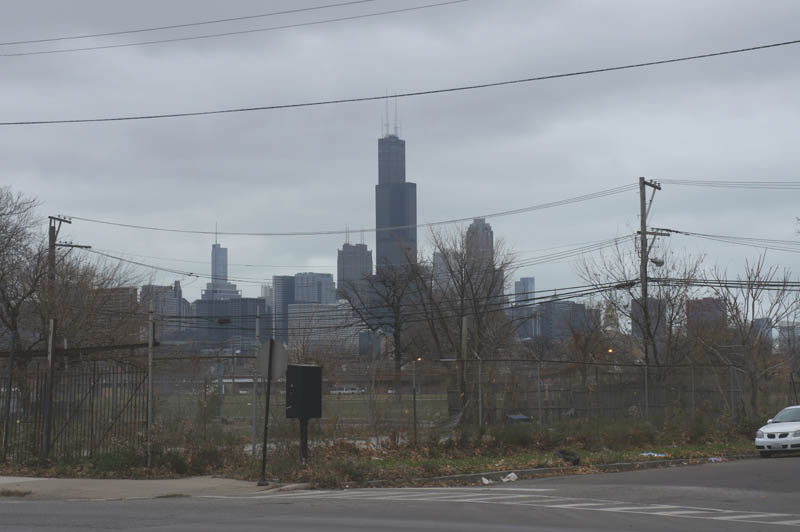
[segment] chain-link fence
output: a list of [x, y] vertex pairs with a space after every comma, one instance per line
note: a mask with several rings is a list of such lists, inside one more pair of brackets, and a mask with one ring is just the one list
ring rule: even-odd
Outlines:
[[[391, 360], [367, 361], [355, 357], [351, 359], [323, 360], [322, 418], [311, 423], [311, 439], [347, 439], [354, 442], [377, 443], [390, 439], [407, 442], [424, 435], [448, 433], [457, 427], [525, 422], [549, 426], [568, 419], [641, 419], [657, 422], [671, 416], [715, 418], [744, 416], [755, 395], [760, 411], [775, 412], [788, 404], [798, 404], [799, 379], [790, 370], [773, 372], [753, 390], [748, 373], [736, 366], [683, 365], [657, 368], [634, 364], [592, 363], [526, 360], [416, 360], [405, 363], [398, 375]], [[145, 454], [148, 440], [148, 373], [145, 353], [140, 353], [128, 360], [56, 363], [53, 372], [52, 400], [48, 401], [46, 365], [40, 359], [15, 372], [12, 387], [8, 388], [8, 365], [0, 365], [0, 418], [5, 456], [20, 461], [45, 455], [55, 459], [82, 459], [123, 447]], [[150, 431], [152, 444], [159, 454], [188, 446], [230, 446], [246, 452], [258, 450], [262, 437], [266, 388], [251, 356], [172, 355], [156, 351], [153, 369], [153, 420]], [[299, 429], [296, 421], [285, 419], [285, 382], [275, 382], [270, 400], [270, 446], [297, 442]]]

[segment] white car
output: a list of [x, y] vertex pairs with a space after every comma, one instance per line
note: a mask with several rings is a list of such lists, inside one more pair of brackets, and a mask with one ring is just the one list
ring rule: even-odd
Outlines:
[[756, 432], [755, 445], [761, 456], [766, 458], [777, 452], [785, 452], [800, 451], [800, 404], [782, 409], [774, 418], [767, 421], [767, 425], [763, 426]]

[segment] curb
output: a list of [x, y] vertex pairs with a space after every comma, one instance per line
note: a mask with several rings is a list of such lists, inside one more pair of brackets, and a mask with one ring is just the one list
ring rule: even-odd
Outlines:
[[[502, 478], [513, 472], [521, 479], [530, 479], [579, 472], [590, 474], [602, 472], [619, 472], [680, 466], [685, 465], [698, 465], [711, 462], [711, 456], [702, 458], [685, 458], [636, 462], [628, 462], [582, 466], [571, 466], [525, 469], [520, 469], [451, 475], [444, 476], [401, 479], [396, 481], [376, 480], [367, 482], [367, 486], [379, 488], [397, 483], [454, 482], [481, 482], [483, 477], [494, 482], [502, 482]], [[757, 458], [757, 455], [732, 455], [717, 457], [723, 462]]]

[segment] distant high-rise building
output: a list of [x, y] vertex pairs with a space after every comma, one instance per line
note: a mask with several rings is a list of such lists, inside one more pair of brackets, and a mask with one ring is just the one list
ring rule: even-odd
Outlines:
[[493, 232], [490, 224], [486, 223], [485, 218], [475, 218], [467, 230], [467, 247], [469, 255], [474, 259], [479, 259], [488, 262], [493, 260], [494, 250]]
[[261, 298], [245, 298], [240, 297], [228, 299], [202, 299], [194, 301], [192, 306], [194, 315], [202, 325], [202, 329], [196, 331], [197, 337], [218, 344], [226, 344], [223, 346], [240, 352], [253, 351], [257, 343], [255, 332], [256, 328], [256, 316], [261, 316], [260, 329], [261, 340], [269, 338], [271, 331], [270, 322], [271, 316], [265, 301]]
[[139, 311], [138, 291], [137, 287], [116, 287], [114, 288], [103, 288], [92, 291], [92, 296], [96, 301], [97, 308], [96, 313], [96, 322], [92, 328], [97, 337], [95, 341], [101, 346], [104, 342], [108, 345], [117, 344], [132, 343], [146, 339], [146, 321], [136, 316]]
[[434, 291], [441, 293], [448, 292], [454, 285], [454, 276], [457, 276], [460, 268], [457, 251], [449, 249], [443, 249], [434, 252], [432, 266], [432, 287]]
[[533, 303], [535, 296], [535, 277], [524, 277], [516, 281], [514, 287], [514, 306], [512, 312], [512, 316], [519, 324], [517, 331], [519, 336], [523, 338], [531, 338], [539, 335], [538, 321], [536, 315], [536, 310]]
[[[665, 300], [654, 298], [647, 298], [647, 317], [649, 322], [650, 332], [654, 341], [659, 343], [663, 343], [667, 336], [667, 304]], [[630, 313], [631, 323], [631, 331], [633, 336], [638, 339], [643, 339], [644, 335], [645, 317], [642, 306], [638, 298], [631, 299], [631, 309]]]
[[[584, 304], [577, 303], [570, 301], [548, 301], [538, 306], [538, 318], [539, 336], [548, 339], [562, 340], [571, 336], [575, 333], [588, 331], [593, 316]], [[599, 311], [596, 317], [599, 321]]]
[[523, 277], [514, 283], [515, 305], [522, 305], [529, 304], [535, 297], [535, 277]]
[[148, 311], [152, 306], [155, 318], [162, 318], [158, 330], [160, 335], [167, 336], [181, 331], [184, 326], [184, 321], [189, 315], [185, 312], [188, 304], [183, 298], [180, 282], [176, 280], [173, 285], [162, 286], [152, 285], [141, 286], [140, 295], [141, 310]]
[[773, 328], [772, 323], [769, 318], [757, 318], [752, 321], [752, 326], [754, 338], [757, 342], [757, 347], [760, 353], [766, 355], [771, 355], [774, 346], [773, 337]]
[[369, 251], [366, 244], [358, 244], [352, 245], [346, 242], [338, 252], [337, 265], [337, 295], [344, 298], [344, 293], [352, 286], [356, 286], [363, 283], [366, 278], [373, 274], [372, 251]]
[[336, 304], [336, 293], [335, 286], [332, 274], [308, 272], [295, 274], [294, 303], [309, 303], [332, 304]]
[[416, 183], [406, 182], [405, 155], [405, 142], [396, 135], [388, 134], [378, 140], [378, 174], [379, 181], [376, 187], [376, 270], [386, 267], [400, 266], [410, 261], [416, 263], [417, 243]]
[[778, 324], [777, 328], [778, 336], [778, 347], [786, 354], [794, 354], [800, 351], [800, 322], [789, 321], [785, 321]]
[[212, 279], [210, 283], [207, 283], [206, 289], [202, 291], [201, 298], [207, 300], [226, 300], [241, 297], [241, 293], [237, 288], [235, 284], [228, 282], [228, 261], [227, 248], [223, 248], [219, 243], [212, 244], [212, 258], [211, 262], [212, 270], [211, 275]]
[[295, 276], [273, 276], [273, 281], [272, 285], [273, 293], [273, 302], [272, 307], [273, 317], [273, 336], [275, 339], [285, 343], [288, 341], [288, 305], [295, 303]]
[[267, 304], [270, 305], [272, 304], [273, 296], [273, 289], [272, 285], [265, 283], [261, 285], [261, 297], [266, 300]]
[[715, 332], [718, 334], [727, 327], [727, 313], [725, 300], [720, 298], [705, 297], [698, 299], [691, 299], [687, 301], [686, 309], [687, 315], [687, 328], [690, 335], [696, 335], [702, 333], [710, 333]]

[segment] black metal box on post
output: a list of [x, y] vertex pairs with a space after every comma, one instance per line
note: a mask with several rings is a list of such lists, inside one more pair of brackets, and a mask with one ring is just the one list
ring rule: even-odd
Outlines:
[[322, 404], [322, 367], [313, 365], [288, 365], [286, 375], [286, 417], [290, 419], [300, 419], [300, 449], [301, 457], [306, 460], [308, 453], [308, 420], [312, 418], [321, 418]]

